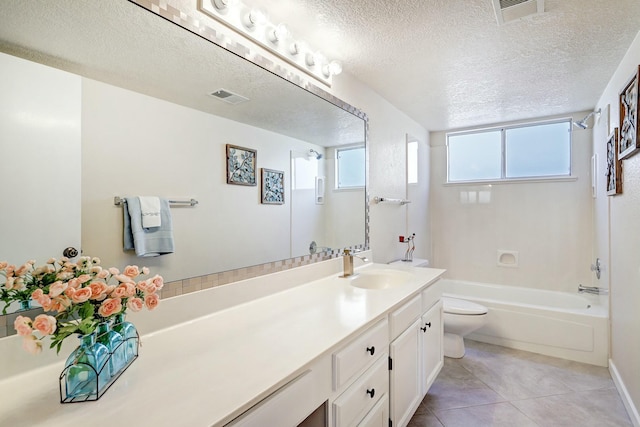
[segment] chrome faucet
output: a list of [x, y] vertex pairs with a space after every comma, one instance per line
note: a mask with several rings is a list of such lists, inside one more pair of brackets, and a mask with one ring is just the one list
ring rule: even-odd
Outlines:
[[597, 295], [603, 294], [607, 294], [609, 290], [603, 288], [595, 287], [584, 286], [581, 284], [579, 284], [578, 291], [580, 293], [587, 293]]
[[352, 251], [348, 249], [344, 249], [343, 258], [343, 274], [339, 277], [346, 278], [354, 275], [354, 262], [353, 258], [355, 257], [359, 258], [365, 262], [369, 262], [367, 258], [363, 256], [352, 254]]

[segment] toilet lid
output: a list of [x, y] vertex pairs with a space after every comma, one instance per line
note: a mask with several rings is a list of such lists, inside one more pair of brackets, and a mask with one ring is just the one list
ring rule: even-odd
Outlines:
[[454, 298], [447, 297], [443, 297], [443, 310], [445, 313], [465, 315], [480, 315], [485, 314], [488, 312], [487, 308], [479, 304], [470, 301]]

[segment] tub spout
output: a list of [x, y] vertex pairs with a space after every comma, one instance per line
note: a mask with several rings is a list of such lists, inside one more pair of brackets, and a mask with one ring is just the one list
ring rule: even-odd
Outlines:
[[579, 284], [578, 291], [580, 293], [586, 293], [598, 295], [603, 294], [607, 294], [609, 290], [601, 288], [597, 287], [593, 287], [585, 286], [581, 284]]

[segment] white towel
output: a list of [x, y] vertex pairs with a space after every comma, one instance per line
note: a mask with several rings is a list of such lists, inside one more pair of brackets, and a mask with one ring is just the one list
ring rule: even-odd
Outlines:
[[160, 213], [161, 209], [160, 202], [160, 198], [156, 197], [138, 196], [140, 203], [141, 212], [142, 220], [142, 228], [152, 228], [161, 226], [161, 217]]

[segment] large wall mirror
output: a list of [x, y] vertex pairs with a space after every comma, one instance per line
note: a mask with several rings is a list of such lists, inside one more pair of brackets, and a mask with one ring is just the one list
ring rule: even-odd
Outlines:
[[[78, 198], [81, 204], [55, 205], [41, 211], [40, 218], [48, 218], [48, 210], [77, 210], [80, 205], [82, 213], [70, 212], [75, 227], [82, 223], [82, 249], [85, 254], [102, 257], [103, 263], [123, 267], [128, 264], [146, 265], [172, 281], [291, 259], [314, 261], [334, 256], [344, 247], [368, 248], [366, 188], [337, 189], [334, 180], [337, 147], [366, 146], [367, 116], [317, 86], [298, 78], [292, 73], [207, 29], [207, 18], [198, 11], [198, 0], [139, 1], [144, 7], [128, 0], [56, 0], [4, 0], [0, 5], [0, 52], [80, 76], [81, 94], [76, 94], [80, 106], [81, 152], [81, 190], [74, 182], [65, 198]], [[122, 208], [113, 204], [114, 197], [144, 194], [174, 198], [195, 197], [199, 202], [198, 206], [173, 209], [176, 253], [165, 257], [142, 259], [122, 250]], [[250, 189], [225, 183], [225, 144], [238, 145], [258, 150], [258, 168], [282, 170], [285, 178], [285, 204], [278, 205], [261, 204], [259, 184]], [[62, 249], [74, 243], [65, 240], [48, 245], [57, 252], [46, 255], [38, 251], [43, 239], [55, 239], [47, 235], [34, 238], [25, 235], [0, 242], [0, 259], [20, 264], [26, 254], [42, 263], [50, 256], [60, 257]], [[249, 101], [232, 105], [209, 95], [220, 88], [245, 96]], [[44, 187], [48, 178], [36, 172], [31, 175]], [[1, 142], [3, 152], [14, 140], [3, 135]], [[10, 209], [20, 217], [22, 206], [3, 206], [3, 211]], [[48, 158], [38, 160], [35, 153], [30, 167]], [[176, 25], [171, 13], [184, 20]], [[261, 66], [242, 58], [248, 55]], [[200, 29], [185, 27], [196, 22]], [[49, 222], [47, 228], [60, 227]]]

